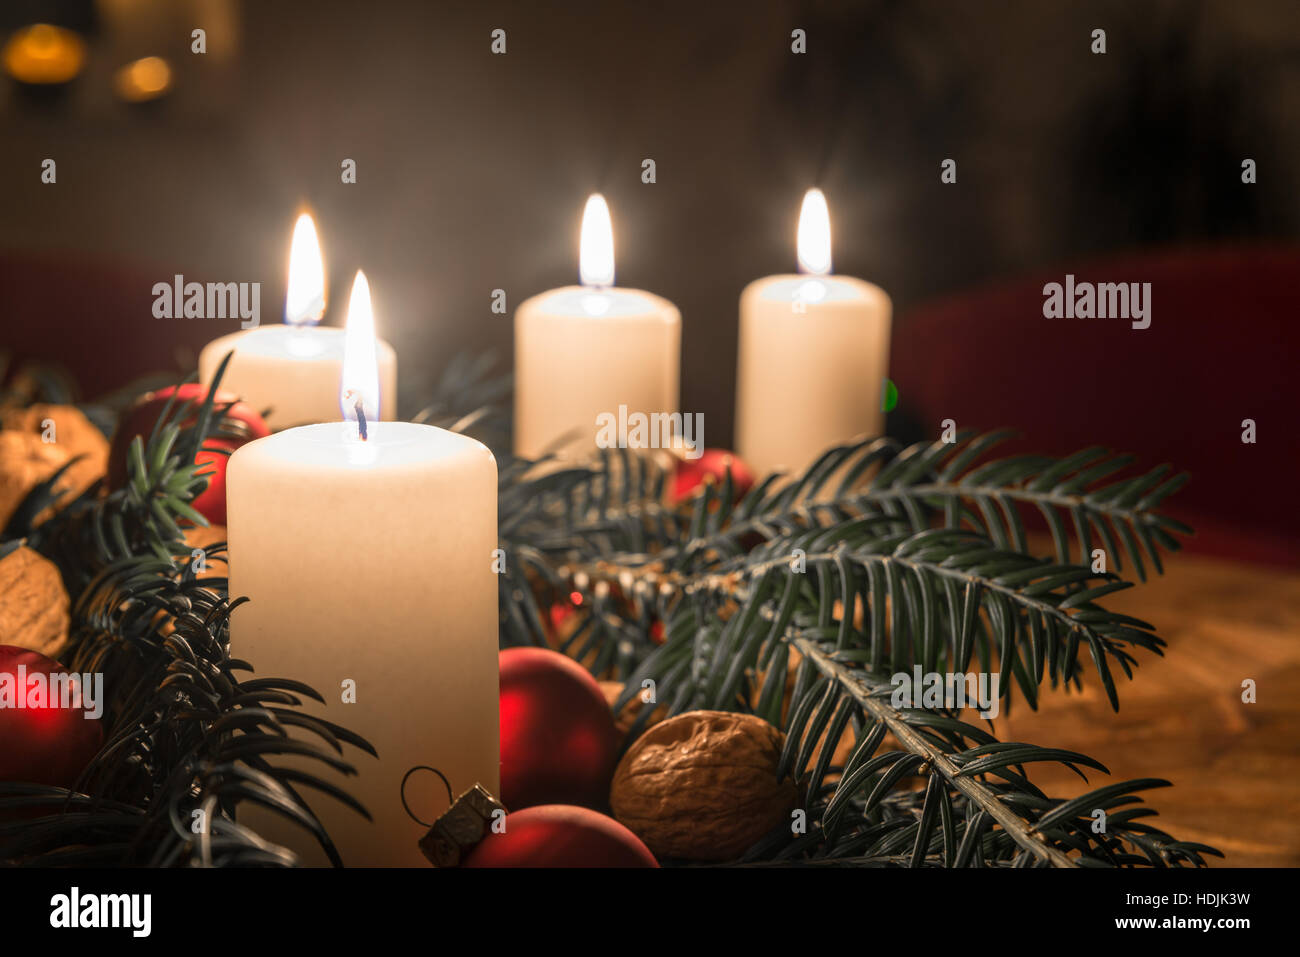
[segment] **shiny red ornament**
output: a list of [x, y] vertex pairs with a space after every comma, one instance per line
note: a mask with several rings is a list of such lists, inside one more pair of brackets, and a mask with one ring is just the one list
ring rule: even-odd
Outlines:
[[[214, 525], [226, 525], [225, 474], [230, 452], [249, 441], [269, 435], [270, 430], [263, 418], [249, 405], [230, 393], [218, 391], [215, 401], [220, 407], [230, 403], [219, 428], [235, 438], [213, 437], [205, 441], [194, 461], [201, 466], [200, 473], [208, 478], [208, 487], [190, 503]], [[176, 398], [169, 413], [169, 421], [187, 425], [196, 421], [198, 408], [209, 393], [207, 387], [197, 383], [186, 383], [141, 395], [123, 415], [114, 434], [110, 448], [107, 482], [110, 491], [124, 487], [128, 478], [127, 459], [131, 442], [137, 434], [147, 443], [155, 425], [173, 394]]]
[[572, 596], [558, 600], [549, 606], [548, 615], [551, 636], [556, 637], [563, 635], [569, 622], [577, 612], [577, 607], [581, 602], [582, 595], [575, 593], [578, 602], [574, 602]]
[[659, 866], [652, 853], [634, 833], [614, 819], [584, 807], [550, 804], [510, 812], [504, 820], [505, 828], [501, 833], [490, 832], [467, 854], [461, 866], [473, 868], [506, 867], [591, 868], [653, 868]]
[[499, 654], [500, 682], [501, 802], [511, 811], [542, 804], [571, 804], [594, 808], [606, 808], [619, 740], [612, 713], [598, 683], [584, 668], [563, 654], [540, 648], [511, 648]]
[[68, 708], [58, 687], [51, 695], [49, 675], [66, 675], [66, 669], [56, 661], [31, 650], [0, 644], [0, 781], [32, 783], [72, 788], [81, 772], [101, 747], [103, 740], [102, 719], [87, 716], [84, 698], [77, 697]]
[[699, 458], [692, 459], [683, 457], [677, 462], [671, 500], [675, 504], [692, 495], [711, 475], [719, 486], [725, 481], [727, 469], [730, 465], [735, 498], [737, 502], [754, 484], [754, 475], [748, 466], [735, 454], [725, 449], [705, 449]]

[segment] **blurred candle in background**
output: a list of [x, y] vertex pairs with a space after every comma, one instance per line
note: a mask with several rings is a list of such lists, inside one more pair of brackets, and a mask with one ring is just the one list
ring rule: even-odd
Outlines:
[[[238, 395], [264, 415], [272, 429], [338, 420], [336, 396], [344, 359], [344, 329], [318, 326], [326, 305], [324, 267], [315, 225], [310, 214], [303, 212], [296, 221], [292, 237], [284, 323], [259, 326], [220, 337], [203, 348], [199, 362], [200, 380], [207, 385], [227, 352], [235, 351], [222, 382], [222, 389]], [[389, 344], [379, 339], [376, 344], [382, 414], [390, 420], [396, 417], [396, 353]]]
[[631, 414], [677, 413], [680, 366], [680, 312], [670, 301], [644, 291], [614, 288], [614, 251], [611, 219], [604, 198], [598, 194], [589, 198], [583, 216], [579, 252], [581, 285], [551, 290], [522, 302], [515, 314], [515, 389], [514, 450], [517, 455], [533, 458], [553, 449], [568, 457], [580, 457], [596, 450], [597, 417], [606, 412], [618, 418], [621, 405]]
[[[304, 701], [310, 713], [344, 726], [368, 739], [379, 759], [349, 747], [343, 758], [357, 767], [360, 778], [347, 778], [318, 761], [282, 760], [347, 790], [365, 805], [373, 822], [310, 788], [302, 789], [349, 865], [426, 866], [417, 844], [425, 830], [402, 807], [402, 780], [418, 764], [438, 767], [458, 793], [478, 783], [495, 793], [499, 790], [498, 581], [491, 564], [497, 542], [497, 470], [489, 449], [463, 435], [416, 423], [374, 421], [382, 410], [374, 352], [373, 322], [368, 285], [358, 272], [348, 316], [348, 357], [343, 376], [328, 388], [336, 421], [290, 429], [240, 447], [227, 468], [230, 595], [248, 598], [231, 616], [231, 652], [255, 665], [258, 677], [291, 676], [315, 687], [326, 703]], [[309, 865], [327, 862], [310, 833], [249, 801], [240, 813], [259, 833], [298, 852]], [[405, 793], [416, 816], [432, 822], [448, 805], [436, 776], [413, 775]], [[364, 439], [357, 408], [366, 418]]]
[[831, 234], [828, 208], [820, 189], [806, 193], [798, 224], [797, 251], [801, 275], [776, 275], [754, 281], [743, 290], [740, 301], [736, 422], [736, 452], [760, 477], [774, 471], [798, 472], [812, 463], [824, 449], [863, 434], [879, 434], [883, 426], [883, 392], [887, 368], [891, 320], [891, 300], [880, 287], [856, 278], [831, 276]]

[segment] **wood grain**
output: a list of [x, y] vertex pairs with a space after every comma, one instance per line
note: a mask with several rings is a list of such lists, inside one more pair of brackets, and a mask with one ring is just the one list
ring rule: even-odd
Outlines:
[[[1151, 622], [1169, 645], [1163, 658], [1141, 653], [1132, 683], [1116, 668], [1120, 713], [1111, 711], [1087, 655], [1083, 693], [1045, 690], [1036, 714], [1018, 697], [1012, 710], [995, 721], [999, 738], [1082, 751], [1108, 766], [1111, 778], [1089, 771], [1089, 786], [1065, 768], [1045, 764], [1030, 769], [1032, 780], [1052, 796], [1072, 796], [1113, 781], [1149, 776], [1169, 779], [1175, 786], [1150, 792], [1146, 800], [1161, 812], [1153, 822], [1178, 838], [1211, 844], [1225, 853], [1225, 860], [1210, 858], [1213, 866], [1300, 866], [1300, 571], [1175, 554], [1166, 563], [1166, 575], [1104, 600], [1107, 607]], [[1242, 703], [1244, 679], [1256, 682], [1257, 703]]]

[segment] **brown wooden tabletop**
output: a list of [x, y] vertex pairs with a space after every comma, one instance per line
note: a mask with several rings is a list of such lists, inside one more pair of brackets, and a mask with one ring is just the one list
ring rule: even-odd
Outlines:
[[[1168, 644], [1164, 658], [1138, 652], [1140, 664], [1130, 682], [1116, 669], [1120, 711], [1113, 713], [1093, 672], [1085, 672], [1083, 693], [1045, 690], [1036, 714], [1018, 697], [1010, 714], [995, 720], [1000, 738], [1082, 751], [1110, 768], [1111, 778], [1089, 771], [1089, 786], [1066, 768], [1043, 764], [1030, 769], [1032, 780], [1052, 796], [1072, 796], [1113, 781], [1142, 777], [1166, 778], [1175, 786], [1147, 792], [1146, 801], [1161, 813], [1151, 822], [1179, 838], [1214, 845], [1226, 859], [1208, 858], [1214, 866], [1300, 866], [1300, 571], [1189, 555], [1173, 555], [1166, 562], [1166, 574], [1106, 599], [1106, 607], [1150, 621]], [[1244, 679], [1256, 682], [1256, 704], [1242, 703]]]

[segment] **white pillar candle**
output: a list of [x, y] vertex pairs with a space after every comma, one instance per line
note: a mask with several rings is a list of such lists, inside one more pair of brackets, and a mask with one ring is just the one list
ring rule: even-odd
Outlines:
[[597, 448], [597, 419], [605, 412], [619, 419], [622, 406], [628, 415], [678, 412], [680, 335], [680, 311], [668, 300], [644, 291], [615, 288], [612, 228], [605, 200], [597, 194], [586, 203], [580, 243], [580, 285], [561, 288], [532, 297], [521, 304], [515, 314], [515, 392], [514, 449], [517, 455], [535, 458], [554, 447], [567, 457], [582, 457]]
[[[402, 422], [376, 422], [377, 383], [350, 361], [341, 389], [336, 381], [332, 393], [350, 414], [347, 421], [297, 427], [248, 444], [232, 455], [227, 474], [231, 595], [250, 599], [232, 612], [231, 653], [254, 664], [258, 677], [285, 676], [307, 682], [327, 700], [324, 706], [306, 700], [309, 712], [358, 732], [375, 746], [379, 759], [346, 745], [344, 757], [358, 768], [360, 777], [345, 777], [319, 762], [284, 759], [349, 791], [369, 809], [373, 823], [312, 788], [301, 788], [349, 865], [417, 866], [427, 863], [416, 845], [426, 829], [409, 817], [402, 805], [402, 777], [416, 765], [440, 768], [458, 793], [478, 782], [494, 793], [499, 790], [497, 580], [491, 566], [497, 542], [496, 464], [489, 450], [473, 439], [434, 427]], [[312, 865], [327, 861], [307, 831], [256, 807], [240, 817], [269, 839], [291, 847]], [[444, 787], [431, 773], [413, 775], [406, 791], [413, 813], [430, 822], [448, 805]], [[365, 342], [369, 295], [359, 273], [349, 316], [348, 336]], [[355, 409], [360, 401], [368, 436], [361, 440]]]
[[760, 477], [773, 471], [800, 472], [829, 447], [863, 434], [879, 434], [883, 426], [883, 394], [889, 350], [891, 303], [886, 293], [876, 285], [854, 278], [829, 275], [831, 267], [829, 214], [820, 190], [811, 190], [805, 197], [798, 230], [798, 258], [805, 275], [772, 275], [749, 284], [741, 294], [736, 411], [736, 451]]
[[[265, 419], [274, 430], [310, 423], [335, 421], [338, 417], [336, 393], [344, 355], [342, 329], [316, 326], [325, 311], [324, 269], [315, 226], [309, 214], [299, 215], [292, 238], [284, 324], [260, 326], [222, 336], [204, 346], [199, 359], [200, 381], [209, 385], [224, 356], [234, 351], [222, 381], [222, 389], [238, 395], [259, 411], [270, 409]], [[396, 352], [387, 342], [379, 341], [377, 348], [380, 390], [385, 417], [394, 419], [396, 411]]]

